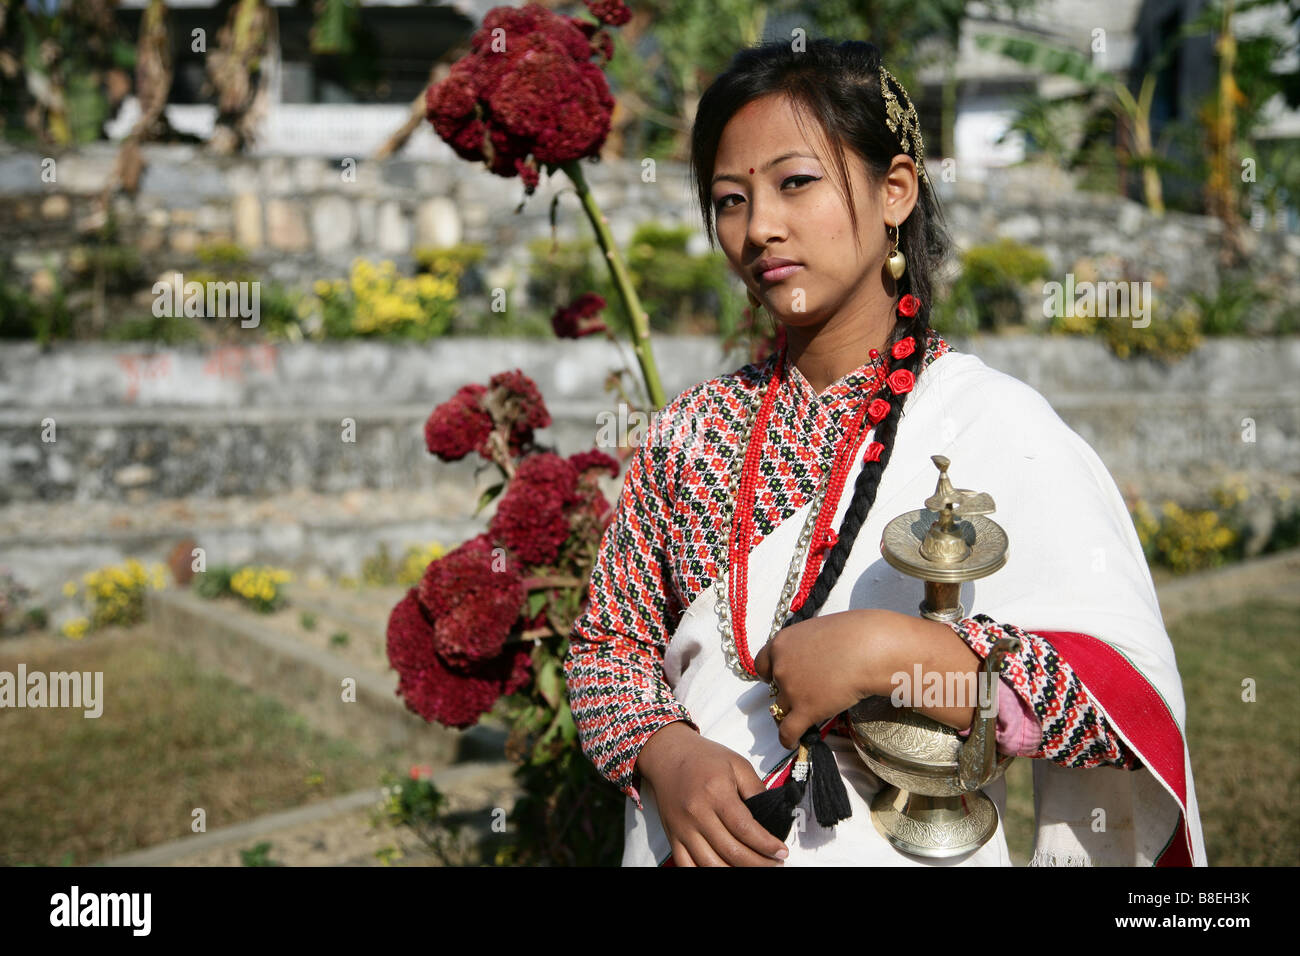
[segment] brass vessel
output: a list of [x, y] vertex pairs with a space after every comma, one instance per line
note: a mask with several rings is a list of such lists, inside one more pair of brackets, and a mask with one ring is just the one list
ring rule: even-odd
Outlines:
[[[950, 858], [982, 847], [997, 829], [997, 809], [981, 788], [1002, 775], [1013, 758], [996, 752], [997, 678], [1004, 655], [1020, 651], [1019, 641], [1008, 636], [996, 642], [979, 675], [977, 713], [968, 738], [964, 742], [957, 732], [909, 707], [899, 707], [888, 697], [876, 696], [864, 699], [848, 711], [851, 740], [862, 759], [887, 785], [871, 801], [872, 820], [878, 831], [896, 848], [926, 858]], [[995, 510], [992, 498], [986, 493], [954, 488], [947, 475], [949, 460], [939, 455], [931, 456], [940, 473], [936, 489], [920, 509], [897, 516], [883, 529], [881, 554], [892, 567], [925, 583], [925, 596], [918, 608], [923, 617], [948, 624], [966, 616], [958, 599], [960, 583], [990, 575], [1006, 564], [1009, 543], [1003, 529], [985, 516]]]

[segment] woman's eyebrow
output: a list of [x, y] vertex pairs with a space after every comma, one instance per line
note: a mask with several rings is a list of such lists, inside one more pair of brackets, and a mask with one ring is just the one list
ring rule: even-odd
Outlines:
[[[766, 171], [777, 164], [787, 159], [795, 157], [801, 157], [817, 160], [816, 156], [795, 151], [790, 151], [776, 157], [763, 166], [761, 171]], [[718, 174], [713, 179], [711, 185], [715, 185], [718, 181], [727, 180], [738, 182], [742, 182], [741, 176], [733, 174]]]

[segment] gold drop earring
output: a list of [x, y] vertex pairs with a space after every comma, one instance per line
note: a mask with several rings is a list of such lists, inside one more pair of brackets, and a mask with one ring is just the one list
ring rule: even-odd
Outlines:
[[891, 227], [893, 231], [892, 241], [893, 247], [886, 261], [886, 266], [893, 279], [898, 280], [903, 276], [906, 268], [906, 260], [904, 255], [898, 248], [898, 226], [887, 226], [887, 233]]

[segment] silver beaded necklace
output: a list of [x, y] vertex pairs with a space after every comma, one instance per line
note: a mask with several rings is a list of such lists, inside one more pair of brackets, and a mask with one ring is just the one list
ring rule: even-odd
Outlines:
[[[725, 531], [719, 564], [723, 569], [714, 583], [719, 628], [725, 660], [729, 668], [744, 680], [756, 681], [760, 679], [746, 670], [739, 656], [731, 620], [729, 587], [730, 569], [728, 557], [739, 480], [761, 398], [750, 410], [738, 452], [732, 463], [727, 500], [723, 524]], [[795, 553], [776, 607], [768, 640], [774, 638], [784, 627], [801, 578], [812, 536], [830, 483], [829, 478], [819, 486], [797, 541]], [[827, 470], [824, 461], [820, 467], [824, 476]]]

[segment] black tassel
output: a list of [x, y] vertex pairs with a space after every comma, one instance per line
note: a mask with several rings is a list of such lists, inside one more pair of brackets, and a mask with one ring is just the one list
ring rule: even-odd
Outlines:
[[[851, 816], [847, 793], [833, 753], [823, 740], [817, 727], [813, 726], [803, 735], [795, 761], [809, 761], [814, 815], [821, 826], [830, 827]], [[791, 831], [795, 809], [803, 799], [809, 782], [797, 779], [793, 771], [781, 787], [763, 791], [745, 800], [745, 804], [757, 821], [778, 839], [785, 840]]]
[[812, 799], [814, 815], [821, 826], [831, 827], [852, 815], [846, 789], [833, 753], [815, 726], [805, 733], [800, 742], [810, 753], [812, 766], [811, 772]]
[[749, 798], [744, 801], [754, 818], [769, 832], [783, 841], [787, 838], [793, 823], [794, 811], [802, 799], [805, 791], [805, 783], [790, 778], [780, 787], [763, 791]]

